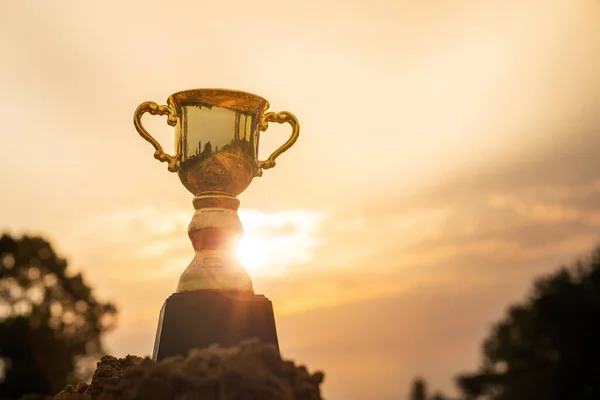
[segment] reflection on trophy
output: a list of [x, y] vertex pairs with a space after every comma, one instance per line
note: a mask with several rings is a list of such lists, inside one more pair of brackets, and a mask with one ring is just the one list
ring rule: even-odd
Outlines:
[[[246, 189], [255, 176], [261, 176], [264, 170], [275, 166], [277, 157], [295, 143], [299, 134], [298, 120], [289, 112], [266, 112], [270, 104], [261, 97], [245, 92], [217, 89], [199, 89], [179, 92], [169, 96], [166, 106], [151, 102], [142, 103], [134, 113], [134, 124], [140, 135], [154, 146], [156, 159], [168, 163], [168, 170], [177, 173], [183, 185], [194, 195], [193, 204], [196, 210], [187, 230], [195, 252], [193, 260], [180, 277], [176, 292], [165, 302], [161, 314], [153, 357], [159, 359], [177, 354], [184, 355], [193, 347], [204, 347], [211, 344], [234, 345], [245, 339], [255, 338], [278, 345], [271, 302], [263, 296], [255, 295], [250, 277], [234, 254], [243, 229], [237, 213], [239, 201], [236, 197]], [[141, 122], [141, 117], [146, 112], [153, 115], [166, 115], [168, 124], [175, 128], [175, 155], [167, 155], [161, 145], [146, 131]], [[293, 129], [290, 138], [264, 161], [258, 161], [259, 132], [267, 130], [269, 122], [289, 123]]]

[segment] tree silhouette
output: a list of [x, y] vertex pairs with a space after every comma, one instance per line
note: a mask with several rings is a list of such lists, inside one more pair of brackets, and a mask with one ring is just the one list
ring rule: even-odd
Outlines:
[[211, 154], [212, 152], [212, 146], [209, 140], [207, 143], [205, 143], [203, 150], [201, 154], [203, 156], [207, 156]]
[[423, 378], [417, 378], [413, 380], [411, 392], [409, 396], [410, 400], [449, 400], [443, 393], [437, 392], [430, 396], [428, 396], [427, 383]]
[[413, 384], [410, 397], [411, 400], [427, 400], [427, 395], [426, 384], [424, 380], [420, 378], [418, 378], [413, 381]]
[[102, 350], [101, 335], [114, 326], [116, 310], [112, 304], [100, 302], [93, 296], [91, 288], [84, 281], [81, 274], [69, 275], [66, 261], [56, 255], [50, 244], [40, 237], [27, 237], [15, 238], [5, 234], [0, 239], [0, 399], [17, 399], [26, 394], [52, 395], [57, 393], [69, 383], [88, 378], [93, 370], [93, 361], [100, 357]]
[[577, 261], [571, 268], [563, 267], [556, 272], [535, 282], [531, 295], [525, 302], [510, 308], [505, 319], [496, 325], [483, 346], [484, 363], [476, 373], [462, 375], [457, 378], [457, 384], [468, 399], [511, 400], [553, 400], [564, 399], [573, 400], [600, 399], [600, 247], [597, 247], [587, 259]]

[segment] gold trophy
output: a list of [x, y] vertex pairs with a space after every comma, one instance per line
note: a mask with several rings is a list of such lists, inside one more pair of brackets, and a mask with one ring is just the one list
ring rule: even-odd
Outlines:
[[[152, 102], [145, 102], [138, 106], [134, 114], [134, 124], [139, 134], [155, 148], [154, 157], [160, 161], [168, 163], [168, 170], [177, 173], [182, 183], [194, 196], [193, 202], [195, 212], [187, 231], [195, 252], [194, 258], [180, 277], [176, 293], [217, 291], [221, 293], [240, 292], [254, 295], [252, 281], [234, 253], [244, 229], [237, 213], [239, 205], [238, 195], [248, 187], [254, 177], [261, 176], [264, 170], [272, 168], [276, 165], [276, 158], [292, 146], [299, 136], [299, 125], [295, 116], [288, 112], [267, 112], [269, 105], [268, 101], [256, 95], [240, 91], [219, 89], [194, 89], [175, 93], [168, 98], [166, 106]], [[160, 145], [142, 125], [141, 119], [144, 113], [167, 116], [167, 123], [175, 129], [175, 155], [165, 153]], [[291, 137], [264, 161], [258, 160], [258, 149], [260, 133], [267, 130], [270, 122], [289, 123], [292, 129]], [[156, 354], [165, 308], [166, 302], [161, 317], [155, 350]]]

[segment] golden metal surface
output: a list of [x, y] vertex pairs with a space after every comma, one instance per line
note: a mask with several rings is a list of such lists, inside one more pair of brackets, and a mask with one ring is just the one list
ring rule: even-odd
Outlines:
[[[269, 107], [268, 101], [256, 95], [239, 91], [219, 89], [196, 89], [175, 93], [167, 99], [167, 105], [159, 105], [154, 102], [143, 102], [134, 112], [134, 124], [139, 134], [155, 148], [154, 157], [162, 162], [167, 162], [169, 171], [176, 172], [184, 186], [194, 195], [194, 206], [196, 210], [188, 229], [188, 233], [194, 248], [195, 256], [180, 278], [176, 292], [213, 289], [234, 290], [253, 292], [252, 281], [235, 256], [235, 248], [243, 230], [237, 211], [240, 202], [236, 197], [247, 188], [255, 176], [261, 176], [263, 170], [273, 168], [276, 164], [276, 158], [292, 146], [299, 137], [299, 125], [295, 116], [288, 112], [265, 112]], [[141, 117], [146, 113], [153, 115], [168, 115], [167, 123], [175, 128], [175, 152], [173, 156], [165, 153], [160, 145], [141, 124]], [[291, 124], [292, 132], [288, 140], [264, 161], [258, 161], [258, 149], [260, 132], [267, 130], [270, 122]]]
[[168, 162], [168, 170], [174, 173], [177, 169], [175, 164], [176, 160], [176, 156], [172, 156], [167, 154], [163, 151], [162, 147], [155, 138], [151, 136], [143, 126], [141, 120], [142, 115], [147, 112], [152, 115], [168, 115], [167, 123], [172, 126], [177, 125], [177, 118], [172, 108], [166, 105], [159, 105], [154, 102], [147, 101], [139, 105], [134, 114], [134, 124], [139, 134], [146, 140], [152, 144], [155, 149], [154, 157], [161, 162]]
[[275, 159], [281, 154], [286, 151], [295, 143], [299, 136], [299, 124], [297, 118], [292, 114], [288, 112], [281, 112], [277, 113], [273, 112], [268, 113], [263, 115], [261, 122], [261, 131], [267, 131], [269, 122], [284, 123], [289, 123], [292, 128], [292, 134], [286, 143], [272, 153], [267, 160], [258, 162], [258, 169], [268, 169], [273, 168], [276, 164]]
[[[299, 125], [295, 116], [288, 112], [265, 112], [269, 107], [268, 100], [250, 93], [232, 90], [216, 89], [195, 89], [175, 93], [168, 98], [166, 106], [160, 106], [153, 102], [141, 103], [134, 115], [134, 124], [140, 135], [155, 147], [155, 158], [169, 163], [169, 171], [176, 172], [184, 186], [194, 195], [223, 194], [236, 196], [246, 189], [254, 177], [262, 175], [262, 170], [274, 167], [276, 158], [292, 146], [299, 136]], [[141, 123], [141, 116], [146, 112], [155, 115], [168, 115], [168, 124], [175, 127], [175, 156], [166, 155], [160, 145], [144, 128]], [[269, 122], [288, 123], [292, 126], [292, 133], [287, 142], [274, 152], [264, 161], [258, 161], [259, 132], [266, 130]]]

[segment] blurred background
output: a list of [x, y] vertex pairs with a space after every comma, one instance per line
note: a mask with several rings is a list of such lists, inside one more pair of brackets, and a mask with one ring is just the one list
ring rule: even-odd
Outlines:
[[[4, 232], [2, 302], [24, 295], [14, 286], [28, 288], [47, 272], [65, 277], [63, 293], [84, 313], [94, 309], [92, 336], [103, 335], [103, 352], [118, 356], [151, 354], [161, 304], [170, 295], [193, 253], [186, 231], [193, 212], [192, 197], [173, 174], [153, 158], [153, 148], [139, 137], [132, 124], [133, 110], [146, 99], [163, 103], [171, 93], [192, 88], [229, 88], [253, 92], [269, 100], [272, 111], [291, 111], [302, 126], [299, 141], [240, 196], [245, 235], [237, 253], [253, 278], [255, 290], [273, 300], [282, 355], [326, 372], [324, 394], [329, 400], [406, 399], [416, 376], [426, 377], [428, 387], [456, 396], [455, 376], [482, 366], [481, 344], [510, 304], [526, 299], [534, 279], [587, 254], [598, 241], [600, 217], [600, 3], [596, 0], [424, 0], [416, 2], [399, 0], [211, 2], [203, 1], [0, 1], [0, 107], [3, 116], [0, 140], [0, 227]], [[145, 125], [171, 153], [174, 139], [164, 116], [144, 117]], [[273, 126], [260, 138], [262, 159], [287, 139], [289, 126]], [[12, 305], [0, 313], [0, 325], [30, 314], [32, 307]], [[99, 354], [100, 342], [85, 351], [86, 339], [78, 342], [79, 355]], [[29, 272], [29, 265], [54, 260], [42, 273]], [[64, 312], [46, 307], [44, 324]], [[75, 318], [63, 318], [60, 326], [74, 324]], [[14, 272], [22, 259], [23, 277]], [[5, 352], [4, 372], [11, 370]], [[93, 296], [80, 286], [93, 287]]]

